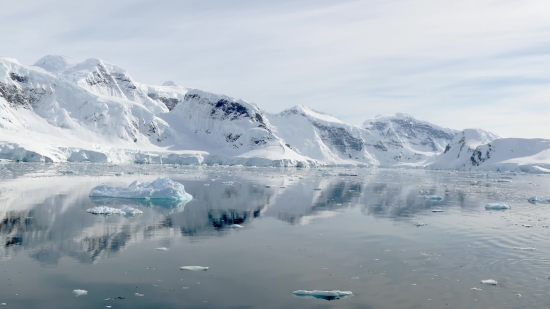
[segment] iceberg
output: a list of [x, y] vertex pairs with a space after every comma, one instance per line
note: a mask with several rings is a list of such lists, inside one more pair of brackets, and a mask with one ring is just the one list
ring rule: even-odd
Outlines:
[[310, 291], [304, 290], [298, 290], [293, 292], [294, 295], [301, 297], [311, 297], [320, 299], [331, 300], [339, 299], [347, 297], [353, 296], [353, 293], [350, 291], [341, 291], [337, 290], [329, 291], [314, 290]]
[[104, 185], [97, 186], [92, 189], [90, 193], [90, 197], [104, 197], [115, 198], [138, 199], [160, 199], [183, 200], [191, 200], [192, 196], [185, 191], [183, 185], [177, 182], [175, 182], [165, 177], [160, 177], [154, 181], [142, 183], [135, 181], [128, 186], [127, 188]]
[[512, 208], [508, 205], [499, 203], [488, 203], [490, 204], [486, 204], [485, 209], [490, 210], [505, 210], [510, 209]]
[[114, 208], [105, 206], [97, 206], [86, 210], [88, 213], [97, 214], [105, 214], [109, 215], [113, 214], [130, 215], [142, 214], [143, 212], [140, 210], [127, 206], [121, 209]]
[[179, 270], [194, 271], [206, 271], [210, 268], [209, 267], [197, 266], [184, 266], [179, 268], [181, 269]]

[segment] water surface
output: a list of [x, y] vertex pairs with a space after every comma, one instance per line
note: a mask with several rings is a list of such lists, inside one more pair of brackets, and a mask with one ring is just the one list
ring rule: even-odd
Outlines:
[[[415, 170], [327, 170], [160, 166], [127, 166], [84, 164], [47, 165], [33, 164], [9, 164], [1, 166], [0, 201], [0, 302], [12, 308], [217, 308], [549, 308], [550, 262], [548, 204], [529, 204], [526, 199], [532, 195], [549, 195], [549, 176], [502, 174], [479, 174]], [[88, 198], [91, 188], [103, 183], [124, 186], [135, 180], [148, 181], [164, 175], [182, 183], [194, 198], [190, 203], [137, 201]], [[293, 296], [293, 290], [351, 290], [355, 296], [331, 301]], [[88, 214], [85, 209], [101, 205], [115, 207], [132, 206], [145, 212], [136, 216], [105, 216]], [[505, 202], [513, 208], [506, 211], [486, 211], [484, 205], [490, 202]], [[209, 271], [196, 272], [180, 271], [178, 267], [190, 265], [209, 266]], [[433, 194], [443, 196], [443, 201], [428, 201], [423, 196]], [[480, 285], [482, 279], [497, 279], [497, 286]], [[89, 295], [74, 297], [73, 289], [86, 289]], [[337, 176], [341, 172], [356, 172], [358, 176]], [[537, 248], [533, 250], [515, 250], [515, 248]], [[237, 223], [244, 228], [231, 228]]]

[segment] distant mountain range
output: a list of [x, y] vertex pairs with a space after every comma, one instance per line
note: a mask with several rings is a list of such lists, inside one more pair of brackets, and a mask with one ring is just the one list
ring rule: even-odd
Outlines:
[[158, 86], [142, 84], [134, 81], [128, 72], [121, 68], [98, 59], [90, 59], [80, 62], [61, 56], [46, 56], [31, 66], [23, 65], [13, 58], [0, 58], [0, 158], [28, 162], [78, 162], [216, 164], [258, 166], [287, 166], [356, 165], [388, 167], [420, 167], [469, 170], [473, 169], [511, 171], [550, 172], [550, 141], [539, 139], [508, 139], [480, 130], [457, 131], [415, 119], [411, 116], [399, 113], [391, 116], [379, 116], [359, 126], [345, 123], [334, 117], [304, 106], [296, 106], [276, 114], [266, 113], [257, 106], [242, 100], [193, 89], [180, 87], [171, 82]]

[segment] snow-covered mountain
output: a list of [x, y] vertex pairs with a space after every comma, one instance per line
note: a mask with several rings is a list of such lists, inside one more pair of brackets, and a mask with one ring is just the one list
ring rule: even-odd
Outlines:
[[[80, 62], [61, 56], [46, 56], [31, 66], [23, 65], [11, 58], [0, 58], [0, 159], [46, 162], [84, 161], [122, 163], [234, 164], [268, 166], [364, 165], [369, 166], [405, 166], [441, 168], [493, 168], [503, 162], [524, 166], [530, 162], [543, 169], [547, 161], [544, 154], [547, 144], [546, 140], [498, 140], [493, 134], [479, 130], [466, 130], [457, 135], [457, 131], [419, 120], [405, 114], [378, 116], [360, 126], [345, 123], [334, 117], [303, 106], [297, 106], [276, 114], [267, 114], [257, 106], [242, 100], [178, 86], [171, 81], [159, 86], [137, 83], [126, 70], [98, 59], [90, 59]], [[532, 150], [518, 152], [514, 146]]]
[[212, 163], [258, 165], [308, 166], [317, 162], [297, 154], [286, 146], [284, 142], [272, 133], [259, 108], [244, 101], [169, 84], [165, 86], [154, 86], [137, 83], [122, 69], [98, 59], [89, 59], [81, 63], [59, 56], [45, 56], [33, 66], [25, 66], [10, 58], [0, 58], [0, 157], [13, 160], [62, 162], [68, 161], [121, 162], [161, 162], [191, 164]]
[[369, 133], [370, 138], [366, 140], [367, 146], [371, 146], [371, 151], [380, 161], [381, 166], [407, 165], [414, 166], [421, 166], [437, 155], [444, 151], [446, 145], [451, 141], [458, 131], [429, 123], [425, 121], [420, 121], [409, 115], [401, 113], [398, 113], [392, 116], [378, 116], [374, 119], [365, 121], [363, 126]]
[[365, 122], [363, 127], [347, 124], [329, 115], [318, 112], [303, 106], [297, 106], [277, 114], [269, 116], [275, 134], [284, 140], [298, 153], [320, 161], [332, 164], [362, 163], [370, 165], [385, 166], [408, 165], [420, 165], [425, 164], [427, 160], [440, 154], [458, 131], [442, 127], [418, 120], [406, 114], [397, 114], [393, 116], [380, 116]]
[[510, 171], [544, 173], [550, 172], [550, 140], [540, 139], [501, 138], [489, 132], [477, 129], [466, 129], [459, 133], [446, 148], [444, 152], [435, 159], [429, 166], [430, 168], [443, 169], [476, 170]]

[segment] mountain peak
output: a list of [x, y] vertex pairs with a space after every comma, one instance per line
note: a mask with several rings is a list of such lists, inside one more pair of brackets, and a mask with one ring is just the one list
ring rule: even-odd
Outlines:
[[162, 86], [166, 86], [175, 87], [178, 85], [176, 83], [170, 80], [171, 81], [167, 81], [162, 84]]
[[65, 56], [57, 55], [46, 55], [34, 63], [33, 66], [39, 67], [49, 72], [54, 73], [60, 72], [65, 70], [70, 67], [74, 66], [79, 63], [71, 58]]

